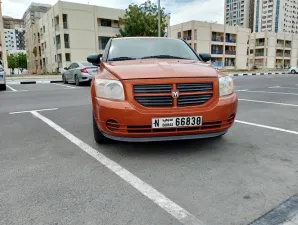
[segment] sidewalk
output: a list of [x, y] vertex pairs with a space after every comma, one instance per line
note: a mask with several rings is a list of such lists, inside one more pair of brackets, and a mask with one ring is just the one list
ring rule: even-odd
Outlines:
[[61, 75], [14, 75], [12, 76], [7, 76], [6, 79], [7, 83], [10, 84], [28, 84], [45, 83], [57, 83], [62, 82], [62, 78]]

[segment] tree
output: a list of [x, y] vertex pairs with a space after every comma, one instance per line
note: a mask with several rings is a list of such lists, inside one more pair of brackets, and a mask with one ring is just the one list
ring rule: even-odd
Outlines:
[[22, 53], [19, 53], [17, 56], [17, 66], [21, 72], [22, 73], [24, 69], [27, 69], [27, 59], [26, 54]]
[[[146, 1], [146, 2], [140, 5], [130, 4], [126, 10], [125, 9], [125, 14], [123, 18], [119, 18], [119, 22], [121, 27], [120, 32], [120, 36], [124, 37], [135, 36], [158, 36], [158, 6], [150, 1]], [[166, 16], [167, 16], [164, 11], [166, 9], [162, 8], [160, 13], [161, 17], [161, 36], [165, 36], [165, 31], [167, 27]]]
[[10, 68], [13, 74], [15, 68], [17, 67], [16, 62], [16, 56], [13, 54], [11, 54], [7, 56], [8, 68]]

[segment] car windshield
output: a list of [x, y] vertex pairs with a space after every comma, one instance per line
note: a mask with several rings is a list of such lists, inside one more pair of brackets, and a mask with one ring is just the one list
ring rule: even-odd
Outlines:
[[129, 38], [125, 39], [113, 39], [109, 50], [108, 61], [117, 61], [138, 59], [153, 58], [170, 58], [185, 59], [198, 60], [198, 58], [195, 54], [187, 44], [181, 40], [177, 39], [155, 38]]

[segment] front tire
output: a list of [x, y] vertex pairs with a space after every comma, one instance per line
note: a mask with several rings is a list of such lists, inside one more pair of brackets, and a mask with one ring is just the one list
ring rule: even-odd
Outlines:
[[97, 143], [100, 144], [106, 143], [108, 140], [102, 133], [98, 128], [94, 115], [93, 113], [93, 128], [94, 138]]
[[291, 71], [292, 74], [296, 74], [296, 71], [295, 70], [291, 70]]
[[67, 84], [68, 83], [66, 79], [64, 73], [62, 76], [62, 80], [64, 84]]
[[79, 76], [75, 75], [75, 82], [76, 86], [80, 86], [80, 82], [78, 77]]
[[0, 90], [4, 90], [2, 91], [6, 90], [6, 84], [0, 84]]

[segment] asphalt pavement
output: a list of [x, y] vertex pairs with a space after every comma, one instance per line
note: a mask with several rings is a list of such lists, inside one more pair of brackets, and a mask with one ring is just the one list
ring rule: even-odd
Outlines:
[[[52, 225], [81, 224], [95, 224], [166, 225], [170, 224], [245, 225], [254, 221], [298, 193], [298, 75], [265, 75], [255, 76], [233, 77], [239, 99], [237, 121], [226, 135], [220, 139], [174, 142], [150, 143], [127, 143], [113, 142], [106, 145], [99, 145], [94, 142], [92, 127], [92, 112], [89, 86], [77, 87], [73, 85], [53, 84], [10, 84], [7, 91], [0, 93], [0, 224], [47, 224]], [[287, 213], [293, 217], [297, 214]]]

